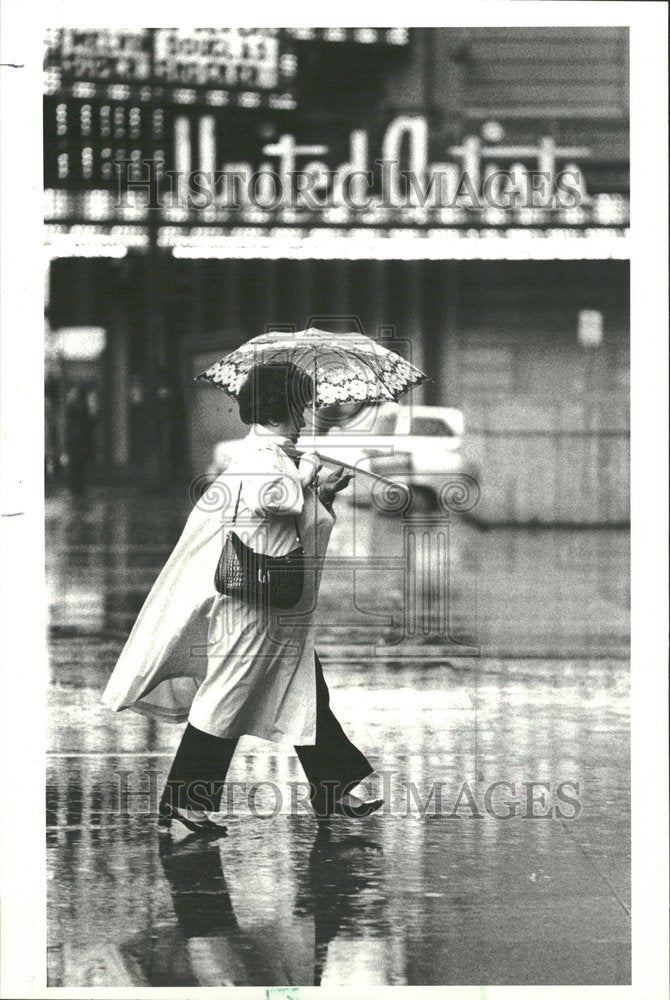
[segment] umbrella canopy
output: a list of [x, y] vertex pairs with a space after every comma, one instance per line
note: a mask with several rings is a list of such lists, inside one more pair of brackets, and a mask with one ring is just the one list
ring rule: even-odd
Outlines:
[[235, 399], [249, 373], [255, 366], [273, 363], [292, 363], [312, 377], [315, 387], [314, 408], [337, 404], [397, 401], [404, 393], [427, 380], [427, 376], [415, 366], [363, 334], [356, 332], [336, 334], [310, 327], [304, 331], [292, 332], [274, 331], [255, 337], [198, 375], [197, 380], [211, 382]]

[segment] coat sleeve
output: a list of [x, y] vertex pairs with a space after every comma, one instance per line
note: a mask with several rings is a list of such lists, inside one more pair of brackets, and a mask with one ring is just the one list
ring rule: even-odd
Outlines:
[[296, 468], [288, 457], [284, 457], [269, 448], [256, 453], [255, 461], [247, 474], [243, 475], [241, 493], [245, 504], [255, 515], [297, 515], [302, 511], [304, 502], [303, 488]]

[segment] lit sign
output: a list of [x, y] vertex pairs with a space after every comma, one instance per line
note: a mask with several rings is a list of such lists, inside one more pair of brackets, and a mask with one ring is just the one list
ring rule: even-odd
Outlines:
[[578, 340], [581, 345], [587, 347], [599, 347], [602, 343], [604, 334], [603, 325], [603, 315], [599, 310], [581, 310], [578, 315]]
[[220, 106], [291, 108], [295, 106], [293, 84], [297, 68], [294, 40], [281, 28], [159, 28], [155, 29], [50, 29], [46, 34], [45, 93], [86, 99], [97, 98], [117, 100], [174, 102], [179, 104], [202, 103]]
[[148, 81], [151, 73], [150, 39], [145, 31], [128, 29], [83, 30], [67, 29], [52, 29], [47, 32], [46, 42], [47, 48], [45, 67], [49, 69], [58, 67], [61, 80], [88, 80], [113, 81], [121, 79]]
[[[401, 229], [353, 228], [337, 230], [321, 227], [317, 229], [241, 227], [201, 227], [163, 226], [159, 228], [158, 245], [179, 259], [407, 260], [579, 260], [630, 259], [626, 229], [607, 227], [578, 228], [504, 229], [471, 228], [465, 229]], [[124, 257], [129, 249], [146, 250], [150, 246], [146, 226], [85, 225], [73, 226], [50, 224], [45, 227], [45, 244], [48, 257]]]
[[170, 84], [224, 87], [251, 87], [263, 90], [270, 90], [277, 87], [279, 80], [279, 43], [276, 29], [161, 28], [156, 30], [154, 42], [156, 77]]
[[[207, 211], [214, 221], [232, 212], [262, 216], [295, 212], [316, 214], [337, 221], [339, 212], [396, 216], [398, 209], [431, 212], [554, 210], [584, 209], [589, 203], [584, 168], [590, 157], [589, 148], [559, 144], [547, 135], [533, 143], [513, 144], [486, 142], [476, 135], [466, 136], [459, 144], [429, 149], [429, 129], [425, 116], [400, 116], [389, 122], [374, 148], [367, 130], [358, 128], [346, 133], [334, 125], [323, 138], [312, 131], [309, 141], [288, 131], [268, 143], [249, 130], [242, 137], [253, 155], [234, 155], [237, 137], [223, 111], [186, 112], [173, 107], [154, 108], [116, 103], [60, 101], [52, 97], [46, 108], [45, 187], [94, 190], [99, 203], [113, 201], [121, 211], [139, 211], [148, 207], [162, 208], [176, 220], [176, 213], [197, 214]], [[110, 197], [101, 199], [101, 189], [108, 189]]]
[[403, 221], [410, 223], [471, 223], [479, 212], [491, 224], [509, 224], [511, 213], [532, 213], [516, 220], [524, 224], [547, 222], [542, 213], [569, 213], [562, 222], [585, 222], [590, 203], [581, 163], [590, 156], [589, 148], [557, 145], [551, 137], [544, 137], [535, 145], [485, 145], [478, 136], [467, 136], [460, 145], [447, 147], [440, 161], [429, 160], [428, 124], [423, 116], [399, 116], [388, 124], [376, 152], [371, 149], [368, 131], [355, 128], [348, 137], [348, 156], [338, 164], [328, 143], [299, 141], [291, 132], [261, 146], [255, 160], [225, 160], [222, 155], [229, 141], [224, 127], [218, 128], [213, 114], [198, 117], [177, 114], [173, 123], [173, 154], [168, 164], [117, 158], [117, 206], [133, 209], [139, 206], [161, 208], [168, 219], [182, 222], [199, 217], [210, 222], [239, 218], [262, 223], [277, 220], [293, 224], [308, 216], [326, 223], [345, 223], [355, 217], [364, 224]]
[[106, 329], [95, 327], [81, 326], [79, 327], [63, 327], [52, 331], [51, 349], [66, 360], [77, 361], [89, 361], [97, 359], [105, 348], [106, 340]]
[[287, 34], [301, 41], [322, 41], [342, 44], [348, 43], [371, 45], [406, 46], [409, 42], [409, 28], [368, 28], [364, 27], [352, 28], [339, 27], [321, 28], [299, 27], [284, 29]]
[[[628, 198], [621, 193], [589, 193], [588, 184], [590, 149], [556, 142], [550, 135], [525, 143], [502, 142], [503, 137], [467, 135], [458, 143], [431, 143], [427, 119], [420, 115], [403, 115], [392, 119], [374, 140], [367, 129], [344, 130], [333, 123], [324, 133], [299, 125], [269, 141], [250, 129], [237, 134], [224, 111], [122, 103], [48, 99], [45, 152], [46, 219], [53, 223], [132, 225], [145, 223], [153, 209], [166, 227], [201, 227], [205, 243], [216, 227], [252, 226], [265, 236], [275, 227], [300, 230], [317, 226], [337, 232], [364, 228], [435, 235], [446, 230], [567, 229], [589, 232], [598, 227], [625, 227], [628, 223]], [[246, 155], [236, 155], [235, 142], [240, 134], [246, 143]], [[194, 59], [204, 55], [185, 47]]]

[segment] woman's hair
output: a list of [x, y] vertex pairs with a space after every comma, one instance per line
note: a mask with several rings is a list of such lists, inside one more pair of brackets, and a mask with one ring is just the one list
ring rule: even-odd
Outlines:
[[255, 423], [265, 425], [285, 422], [296, 411], [300, 412], [312, 401], [313, 387], [313, 379], [291, 362], [283, 364], [275, 363], [253, 367], [237, 395], [241, 420], [248, 425]]

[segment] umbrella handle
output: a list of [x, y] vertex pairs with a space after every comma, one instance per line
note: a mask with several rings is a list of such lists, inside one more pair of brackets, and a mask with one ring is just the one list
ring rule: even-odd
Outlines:
[[[322, 464], [335, 469], [343, 468], [351, 472], [353, 475], [366, 477], [376, 482], [378, 482], [390, 488], [408, 491], [408, 488], [406, 484], [399, 483], [377, 474], [323, 454], [317, 451], [315, 453], [318, 459]], [[299, 449], [288, 446], [283, 446], [283, 450], [293, 459], [299, 459], [303, 453]]]

